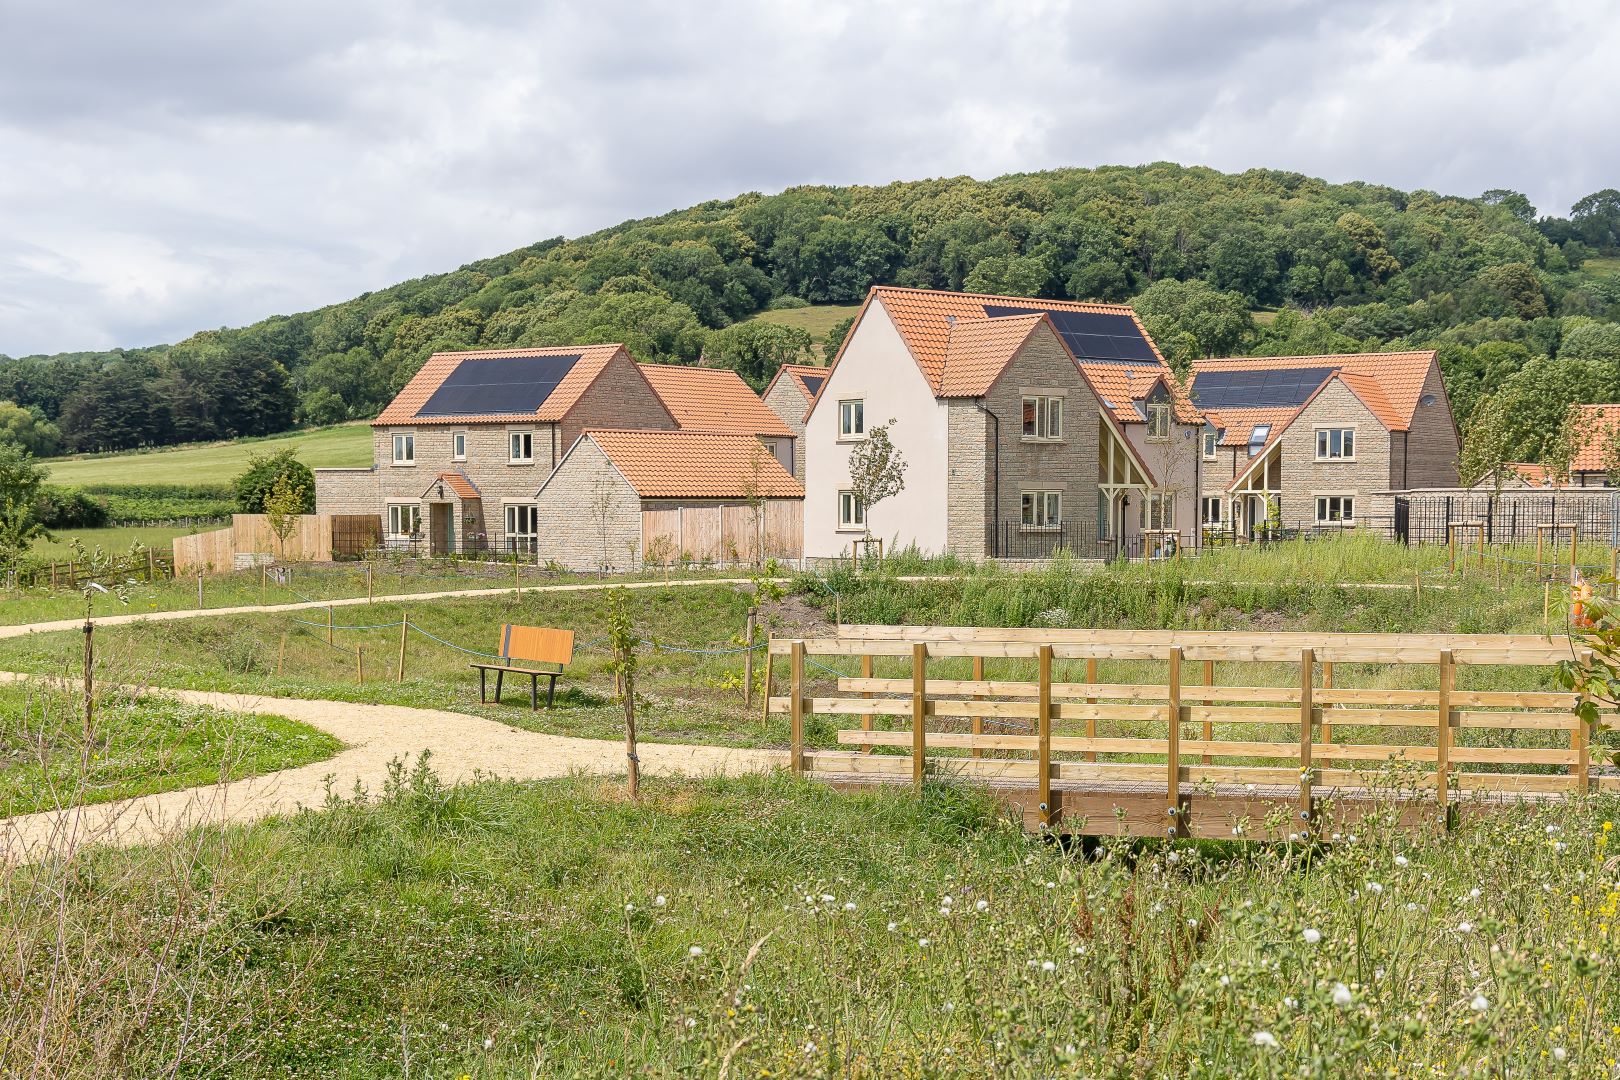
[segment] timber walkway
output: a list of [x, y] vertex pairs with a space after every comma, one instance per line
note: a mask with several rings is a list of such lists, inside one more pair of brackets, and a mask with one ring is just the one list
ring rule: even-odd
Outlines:
[[[1590, 659], [1571, 639], [1522, 635], [1328, 634], [844, 626], [832, 637], [770, 641], [766, 709], [790, 718], [792, 770], [846, 788], [921, 783], [932, 775], [980, 782], [1030, 827], [1073, 834], [1265, 839], [1310, 838], [1348, 829], [1371, 813], [1389, 814], [1410, 828], [1447, 828], [1463, 816], [1524, 799], [1545, 800], [1620, 788], [1620, 777], [1597, 776], [1591, 730], [1577, 717], [1578, 695], [1552, 688], [1557, 664]], [[814, 715], [842, 721], [837, 750], [806, 749], [803, 724]], [[769, 686], [786, 660], [786, 693], [771, 697]]]

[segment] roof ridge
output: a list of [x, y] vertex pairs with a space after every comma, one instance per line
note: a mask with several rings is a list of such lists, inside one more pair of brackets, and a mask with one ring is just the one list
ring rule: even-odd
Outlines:
[[1200, 364], [1287, 360], [1334, 360], [1367, 357], [1398, 357], [1433, 356], [1437, 350], [1419, 350], [1375, 351], [1352, 353], [1280, 355], [1276, 356], [1236, 356], [1199, 358], [1192, 361], [1194, 366]]
[[439, 351], [430, 355], [429, 359], [442, 358], [476, 359], [515, 356], [581, 353], [598, 349], [628, 350], [621, 342], [587, 345], [570, 345], [535, 347], [525, 347]]
[[1134, 313], [1134, 308], [1127, 304], [1061, 299], [1052, 299], [971, 292], [962, 290], [950, 290], [888, 285], [873, 285], [871, 291], [876, 292], [965, 297], [977, 300], [999, 300], [1027, 304], [1061, 304], [1101, 310], [1110, 313]]

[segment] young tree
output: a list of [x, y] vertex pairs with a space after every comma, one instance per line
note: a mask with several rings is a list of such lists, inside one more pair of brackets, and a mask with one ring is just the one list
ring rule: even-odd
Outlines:
[[1542, 461], [1550, 481], [1557, 486], [1564, 486], [1569, 482], [1573, 461], [1595, 435], [1588, 411], [1577, 404], [1570, 404], [1567, 409], [1555, 435], [1549, 440], [1543, 450]]
[[851, 489], [862, 510], [866, 539], [871, 538], [870, 515], [872, 508], [882, 501], [904, 490], [904, 476], [907, 464], [889, 437], [889, 428], [898, 421], [891, 418], [887, 424], [869, 428], [865, 439], [855, 445], [850, 452], [849, 461]]
[[299, 519], [307, 500], [307, 493], [303, 485], [285, 472], [274, 478], [271, 493], [264, 499], [264, 509], [268, 524], [278, 543], [278, 556], [284, 557], [286, 541], [298, 526]]
[[247, 469], [235, 478], [233, 485], [239, 510], [244, 513], [266, 513], [266, 500], [271, 496], [278, 478], [285, 477], [294, 490], [302, 492], [303, 499], [297, 512], [308, 513], [314, 511], [314, 479], [312, 469], [297, 459], [295, 451], [289, 448], [270, 454], [256, 454], [250, 457]]
[[625, 721], [628, 794], [632, 800], [639, 800], [639, 760], [637, 750], [635, 707], [635, 679], [637, 667], [636, 647], [640, 644], [635, 635], [628, 609], [626, 590], [621, 587], [610, 590], [608, 595], [607, 628], [613, 658], [611, 667], [620, 684]]
[[1471, 487], [1488, 477], [1492, 480], [1495, 492], [1499, 495], [1506, 479], [1506, 470], [1515, 444], [1514, 429], [1509, 402], [1499, 393], [1481, 402], [1474, 411], [1464, 432], [1459, 464], [1460, 482], [1466, 487]]
[[49, 536], [35, 512], [35, 502], [47, 472], [35, 462], [33, 456], [15, 443], [0, 441], [0, 567], [11, 568], [23, 557], [36, 539]]

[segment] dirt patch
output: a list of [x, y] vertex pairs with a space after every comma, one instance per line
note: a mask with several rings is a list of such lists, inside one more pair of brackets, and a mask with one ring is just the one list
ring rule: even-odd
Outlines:
[[824, 612], [799, 595], [789, 595], [780, 600], [760, 606], [761, 626], [765, 631], [778, 637], [810, 637], [831, 635], [836, 629]]

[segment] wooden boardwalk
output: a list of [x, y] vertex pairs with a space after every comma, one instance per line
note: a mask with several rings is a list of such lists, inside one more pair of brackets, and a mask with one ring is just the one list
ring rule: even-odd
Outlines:
[[[1370, 814], [1389, 815], [1411, 829], [1446, 828], [1463, 816], [1524, 800], [1558, 799], [1620, 785], [1620, 777], [1593, 777], [1592, 733], [1576, 716], [1577, 695], [1552, 689], [1554, 665], [1590, 659], [1566, 638], [1507, 635], [1397, 635], [1063, 630], [847, 625], [835, 637], [771, 640], [766, 710], [789, 717], [792, 769], [847, 789], [949, 777], [980, 783], [1035, 830], [1097, 835], [1280, 839], [1345, 831]], [[837, 750], [806, 748], [803, 722], [814, 715], [840, 719]], [[785, 658], [785, 695], [768, 692]]]

